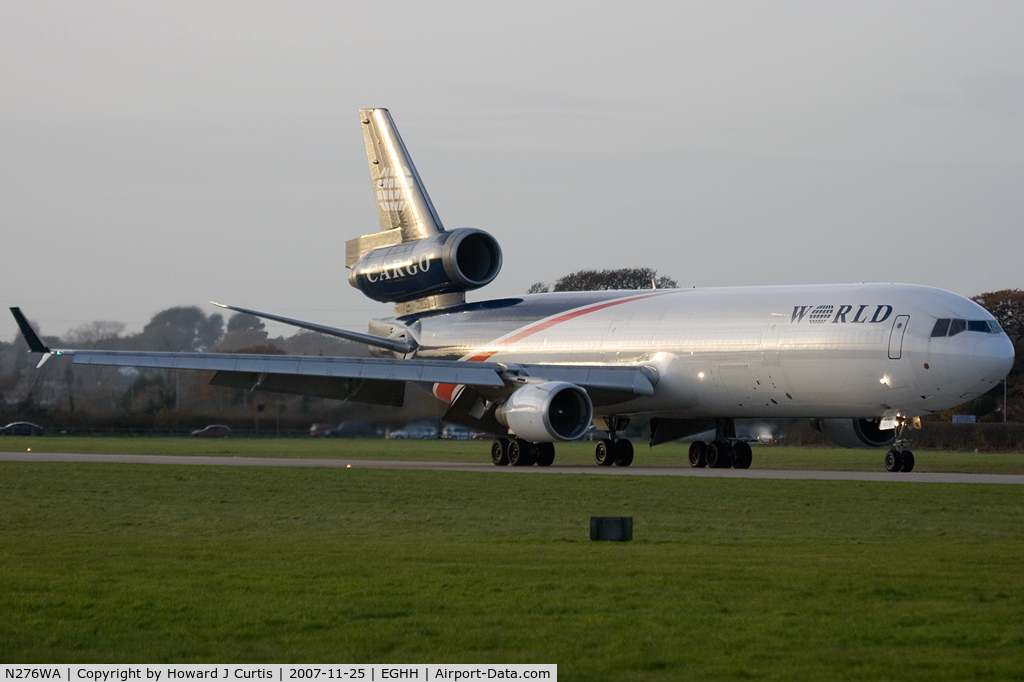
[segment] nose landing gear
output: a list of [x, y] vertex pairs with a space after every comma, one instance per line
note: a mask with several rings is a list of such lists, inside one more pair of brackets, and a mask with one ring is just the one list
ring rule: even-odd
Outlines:
[[907, 426], [906, 420], [901, 417], [897, 419], [896, 436], [892, 448], [885, 454], [885, 467], [887, 471], [892, 473], [899, 472], [910, 472], [914, 469], [915, 461], [913, 453], [909, 448], [912, 439], [904, 438], [904, 433]]

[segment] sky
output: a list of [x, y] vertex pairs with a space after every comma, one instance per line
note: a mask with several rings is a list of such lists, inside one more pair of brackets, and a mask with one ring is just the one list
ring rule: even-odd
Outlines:
[[[1024, 48], [1024, 2], [516, 2], [173, 2], [0, 2], [0, 298], [5, 307], [19, 305], [44, 334], [61, 334], [96, 320], [120, 321], [136, 332], [160, 309], [217, 301], [356, 330], [391, 311], [348, 286], [344, 241], [379, 230], [357, 110], [388, 107], [446, 228], [475, 227], [491, 232], [504, 250], [503, 271], [491, 285], [468, 295], [469, 300], [514, 295], [582, 268], [652, 267], [687, 287], [893, 281], [927, 284], [968, 295], [1024, 285]], [[0, 314], [0, 340], [14, 340], [16, 325]]]

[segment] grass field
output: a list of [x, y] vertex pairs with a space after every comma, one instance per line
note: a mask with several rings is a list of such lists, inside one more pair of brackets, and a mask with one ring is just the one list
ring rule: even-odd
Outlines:
[[[1018, 486], [577, 476], [489, 476], [456, 472], [296, 469], [0, 462], [0, 662], [555, 662], [563, 680], [790, 679], [1024, 679], [1024, 498]], [[630, 515], [636, 520], [633, 543], [589, 542], [590, 515]], [[481, 444], [415, 443], [401, 458], [442, 446], [477, 455]], [[236, 448], [246, 441], [227, 441], [203, 447]], [[351, 442], [333, 441], [313, 447], [348, 447]]]
[[[0, 437], [0, 451], [25, 451], [28, 447], [38, 452], [243, 456], [296, 458], [328, 458], [488, 462], [490, 441], [441, 441], [317, 439], [309, 438], [225, 439], [65, 437]], [[882, 471], [884, 449], [860, 450], [820, 447], [755, 446], [752, 468]], [[1024, 454], [979, 453], [915, 451], [915, 471], [1024, 474]], [[687, 466], [688, 443], [670, 443], [653, 448], [636, 441], [636, 458], [633, 466]], [[594, 465], [594, 442], [558, 444], [556, 464]]]

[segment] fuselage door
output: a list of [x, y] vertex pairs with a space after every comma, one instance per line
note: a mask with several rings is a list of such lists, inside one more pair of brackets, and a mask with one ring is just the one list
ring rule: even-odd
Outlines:
[[898, 315], [894, 322], [890, 333], [888, 353], [889, 359], [901, 359], [903, 339], [909, 319], [909, 315]]
[[764, 365], [774, 366], [778, 365], [779, 355], [778, 347], [779, 337], [779, 327], [781, 323], [781, 316], [773, 315], [762, 339], [762, 348]]

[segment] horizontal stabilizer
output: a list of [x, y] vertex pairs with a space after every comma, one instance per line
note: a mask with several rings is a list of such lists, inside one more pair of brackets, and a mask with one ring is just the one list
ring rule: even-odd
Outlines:
[[412, 344], [399, 340], [386, 338], [317, 324], [234, 306], [210, 301], [213, 305], [223, 308], [309, 330], [367, 345], [388, 349], [400, 354], [406, 354], [412, 352], [415, 348]]

